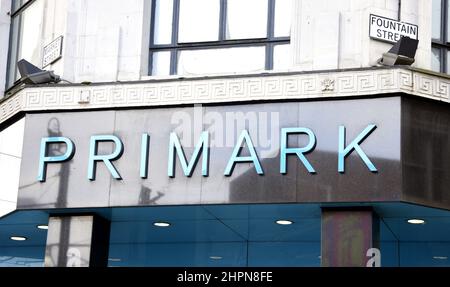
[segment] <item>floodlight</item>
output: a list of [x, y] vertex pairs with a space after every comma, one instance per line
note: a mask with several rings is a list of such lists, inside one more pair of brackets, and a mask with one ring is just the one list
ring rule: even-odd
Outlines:
[[401, 37], [387, 53], [383, 53], [383, 57], [378, 60], [378, 63], [384, 65], [388, 66], [401, 65], [411, 65], [416, 60], [414, 59], [418, 44], [419, 41], [405, 36], [406, 37]]
[[20, 82], [27, 84], [40, 84], [53, 83], [57, 83], [61, 81], [60, 76], [56, 75], [51, 71], [42, 70], [35, 66], [29, 62], [23, 59], [21, 59], [17, 64], [21, 77]]

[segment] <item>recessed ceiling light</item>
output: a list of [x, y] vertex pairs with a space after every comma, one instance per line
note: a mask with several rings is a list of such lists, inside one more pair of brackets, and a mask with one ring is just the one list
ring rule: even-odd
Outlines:
[[287, 220], [277, 220], [276, 223], [280, 225], [289, 225], [293, 223], [293, 221]]
[[407, 222], [411, 224], [425, 224], [425, 221], [421, 219], [408, 219]]
[[209, 258], [213, 260], [220, 260], [224, 257], [218, 256], [210, 256]]
[[167, 222], [154, 222], [153, 225], [159, 227], [169, 227], [171, 224]]
[[37, 225], [37, 228], [40, 229], [44, 230], [48, 230], [48, 225]]
[[445, 260], [449, 258], [446, 256], [433, 256], [433, 259], [440, 260]]
[[10, 239], [14, 241], [23, 241], [27, 240], [27, 238], [22, 236], [11, 236]]
[[108, 258], [108, 261], [115, 262], [119, 262], [122, 260], [119, 258]]

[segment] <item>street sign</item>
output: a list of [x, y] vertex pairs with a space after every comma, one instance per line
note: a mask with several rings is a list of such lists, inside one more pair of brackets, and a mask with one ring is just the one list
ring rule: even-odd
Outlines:
[[406, 36], [416, 40], [418, 40], [418, 26], [413, 24], [398, 21], [384, 17], [370, 14], [369, 27], [369, 34], [370, 38], [382, 41], [393, 43], [397, 42], [402, 36]]

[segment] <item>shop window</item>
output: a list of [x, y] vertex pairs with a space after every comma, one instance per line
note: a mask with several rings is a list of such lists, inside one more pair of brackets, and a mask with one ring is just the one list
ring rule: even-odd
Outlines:
[[150, 42], [150, 57], [149, 74], [154, 75], [188, 75], [241, 72], [246, 72], [288, 68], [290, 61], [290, 31], [292, 4], [292, 0], [154, 0], [152, 4], [152, 30]]
[[446, 73], [450, 73], [450, 29], [449, 25], [448, 16], [450, 13], [448, 0], [432, 0], [432, 38], [431, 69], [438, 72]]

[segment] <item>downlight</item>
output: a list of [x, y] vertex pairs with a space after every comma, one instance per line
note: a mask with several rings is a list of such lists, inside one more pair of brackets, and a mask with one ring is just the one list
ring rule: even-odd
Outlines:
[[48, 230], [48, 225], [37, 225], [36, 227], [39, 229], [44, 230]]
[[153, 225], [157, 227], [169, 227], [171, 224], [167, 222], [154, 222]]
[[417, 225], [421, 224], [425, 224], [425, 220], [421, 219], [413, 218], [415, 219], [408, 219], [407, 221], [408, 223]]
[[27, 240], [27, 238], [22, 236], [11, 236], [10, 239], [14, 241], [23, 241]]
[[287, 220], [276, 220], [275, 223], [281, 225], [289, 225], [293, 224], [293, 221]]

